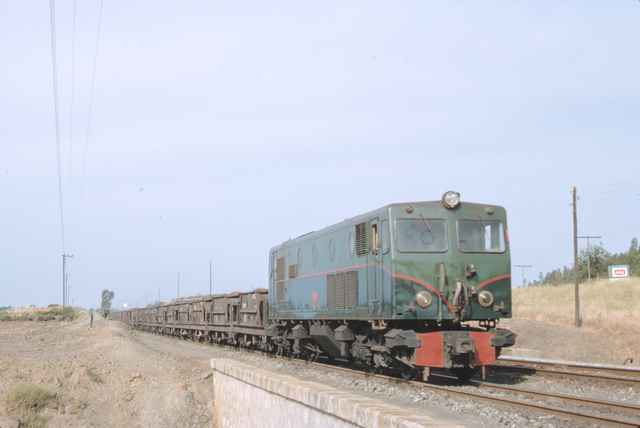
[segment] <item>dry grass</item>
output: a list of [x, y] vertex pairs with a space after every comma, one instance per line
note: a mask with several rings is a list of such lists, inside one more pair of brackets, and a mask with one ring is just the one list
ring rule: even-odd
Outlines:
[[519, 341], [513, 349], [514, 353], [526, 351], [533, 352], [535, 356], [620, 364], [640, 364], [640, 278], [635, 278], [630, 280], [611, 282], [604, 280], [580, 284], [581, 310], [583, 327], [579, 329], [574, 328], [574, 289], [573, 284], [519, 288], [513, 290], [513, 319], [511, 323], [520, 334]]
[[[581, 313], [584, 327], [598, 329], [605, 325], [609, 328], [620, 327], [627, 329], [632, 325], [640, 327], [640, 279], [636, 278], [630, 280], [611, 282], [604, 280], [580, 284]], [[572, 283], [558, 286], [546, 286], [519, 288], [513, 289], [513, 306], [514, 318], [540, 321], [568, 325], [574, 325], [574, 287]]]
[[22, 384], [15, 386], [7, 395], [6, 400], [6, 406], [10, 413], [20, 418], [20, 426], [30, 428], [40, 428], [46, 426], [46, 419], [38, 413], [57, 399], [57, 395], [42, 387], [30, 384]]
[[75, 319], [79, 316], [79, 311], [70, 307], [63, 308], [59, 306], [53, 306], [55, 307], [39, 308], [32, 307], [7, 309], [0, 311], [0, 321], [45, 321], [58, 320], [71, 321]]

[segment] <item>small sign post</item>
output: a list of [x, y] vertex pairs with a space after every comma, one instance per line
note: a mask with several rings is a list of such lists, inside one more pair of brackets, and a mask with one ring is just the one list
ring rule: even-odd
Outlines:
[[610, 281], [629, 278], [629, 265], [609, 265], [608, 269], [609, 277]]

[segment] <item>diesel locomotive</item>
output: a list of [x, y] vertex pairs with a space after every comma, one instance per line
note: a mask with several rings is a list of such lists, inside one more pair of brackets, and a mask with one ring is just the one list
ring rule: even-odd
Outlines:
[[249, 292], [197, 297], [121, 312], [120, 318], [134, 327], [159, 333], [259, 349], [270, 352], [314, 359], [320, 356], [343, 359], [360, 366], [397, 371], [405, 377], [428, 376], [431, 368], [447, 368], [460, 378], [469, 378], [477, 369], [494, 362], [502, 348], [514, 345], [515, 335], [508, 330], [497, 328], [498, 320], [511, 317], [511, 283], [508, 229], [505, 209], [496, 205], [462, 202], [458, 192], [448, 191], [439, 201], [395, 203], [287, 241], [269, 250], [269, 288]]

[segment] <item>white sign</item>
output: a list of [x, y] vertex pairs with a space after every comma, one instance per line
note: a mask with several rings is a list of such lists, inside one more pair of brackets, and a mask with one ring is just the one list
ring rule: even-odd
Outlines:
[[609, 269], [609, 279], [621, 279], [628, 278], [629, 276], [629, 266], [627, 265], [610, 265], [608, 271]]

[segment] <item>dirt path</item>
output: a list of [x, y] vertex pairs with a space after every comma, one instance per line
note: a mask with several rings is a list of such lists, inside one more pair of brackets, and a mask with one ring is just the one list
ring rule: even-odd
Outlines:
[[121, 323], [98, 320], [93, 329], [89, 329], [87, 316], [73, 322], [5, 322], [0, 324], [0, 417], [4, 415], [16, 418], [5, 398], [18, 384], [39, 385], [56, 394], [56, 399], [40, 413], [50, 427], [149, 427], [194, 427], [209, 426], [211, 393], [208, 362], [212, 355], [206, 348], [195, 346], [192, 352], [172, 352], [164, 341], [131, 332]]

